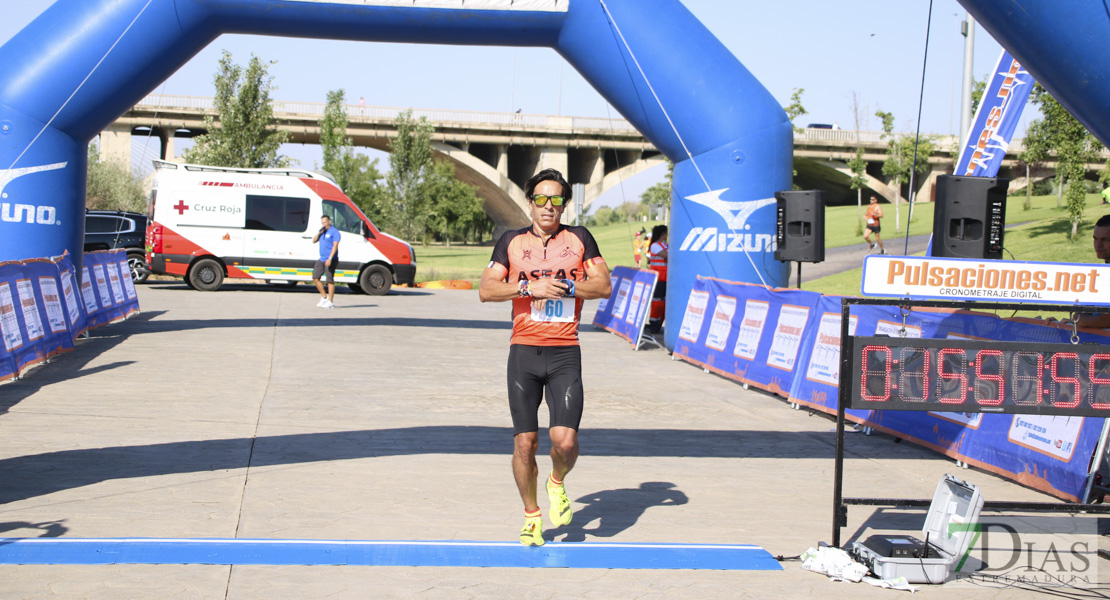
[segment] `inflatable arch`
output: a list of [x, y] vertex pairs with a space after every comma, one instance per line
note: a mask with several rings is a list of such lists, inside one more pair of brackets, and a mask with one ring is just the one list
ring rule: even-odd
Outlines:
[[[0, 260], [56, 255], [67, 249], [78, 259], [82, 245], [86, 146], [91, 139], [219, 35], [231, 33], [391, 42], [553, 47], [658, 148], [675, 162], [668, 321], [680, 322], [692, 282], [698, 273], [739, 281], [782, 280], [786, 266], [772, 259], [773, 193], [790, 186], [792, 142], [790, 125], [779, 102], [676, 0], [192, 0], [59, 0], [0, 50]], [[696, 253], [681, 249], [690, 235], [704, 239]]]
[[958, 0], [972, 16], [1006, 49], [1066, 108], [1104, 144], [1110, 145], [1110, 52], [1106, 49], [1110, 38], [1110, 6], [1105, 2], [1086, 0]]

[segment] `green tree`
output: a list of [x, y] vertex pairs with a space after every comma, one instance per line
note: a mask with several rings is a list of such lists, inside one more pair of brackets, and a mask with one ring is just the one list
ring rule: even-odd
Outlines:
[[[986, 90], [986, 85], [990, 75], [982, 80], [974, 79], [973, 77], [971, 114], [974, 116], [977, 112], [983, 96]], [[960, 135], [966, 135], [965, 131]]]
[[1052, 153], [1056, 156], [1057, 166], [1056, 180], [1058, 188], [1058, 206], [1063, 195], [1072, 225], [1070, 239], [1075, 240], [1086, 201], [1086, 191], [1085, 176], [1087, 163], [1096, 160], [1103, 147], [1097, 139], [1038, 83], [1031, 92], [1030, 101], [1039, 107], [1042, 117], [1030, 123], [1025, 137], [1026, 150], [1022, 155], [1022, 160], [1029, 162], [1043, 160]]
[[96, 210], [117, 210], [146, 213], [147, 209], [147, 194], [141, 181], [128, 166], [117, 161], [100, 161], [98, 145], [90, 143], [88, 151], [88, 161], [86, 195], [86, 208]]
[[883, 164], [882, 173], [893, 181], [895, 192], [895, 232], [900, 231], [901, 184], [905, 181], [909, 181], [913, 173], [924, 174], [929, 172], [928, 158], [934, 151], [934, 141], [928, 137], [923, 137], [918, 140], [915, 148], [915, 139], [910, 136], [898, 136], [893, 133], [894, 116], [889, 112], [877, 111], [875, 115], [881, 119], [883, 130], [882, 138], [887, 140], [888, 155]]
[[399, 114], [395, 122], [399, 134], [390, 143], [390, 170], [386, 178], [386, 196], [392, 208], [390, 217], [396, 229], [407, 239], [414, 239], [425, 232], [430, 204], [421, 186], [433, 164], [431, 138], [433, 127], [424, 117], [414, 120], [410, 109]]
[[389, 211], [384, 192], [379, 182], [383, 177], [377, 168], [378, 158], [371, 161], [367, 156], [355, 152], [350, 138], [345, 136], [349, 122], [345, 107], [345, 91], [340, 89], [327, 92], [324, 116], [320, 122], [321, 147], [324, 161], [322, 168], [334, 177], [338, 185], [353, 202], [377, 225], [383, 227], [387, 224]]
[[661, 214], [661, 220], [667, 221], [669, 215], [671, 203], [674, 164], [667, 159], [667, 170], [664, 181], [655, 184], [646, 189], [641, 195], [640, 198], [643, 204], [649, 207], [649, 213], [656, 208]]
[[278, 154], [281, 144], [286, 142], [288, 133], [276, 129], [270, 93], [274, 88], [273, 79], [268, 72], [268, 66], [253, 54], [245, 70], [234, 63], [229, 52], [224, 51], [219, 62], [219, 68], [214, 78], [216, 92], [215, 105], [219, 118], [205, 117], [206, 133], [196, 137], [194, 146], [185, 152], [184, 158], [187, 162], [207, 165], [246, 168], [284, 167], [289, 165], [289, 159]]
[[804, 93], [804, 88], [794, 88], [791, 97], [791, 103], [784, 108], [789, 120], [791, 121], [794, 131], [799, 133], [804, 129], [793, 124], [794, 119], [809, 113], [801, 103], [801, 98]]
[[323, 119], [319, 121], [320, 133], [320, 143], [323, 156], [324, 169], [336, 176], [336, 172], [341, 167], [340, 162], [344, 154], [352, 153], [353, 147], [351, 139], [346, 136], [349, 121], [345, 108], [345, 92], [342, 88], [327, 92]]
[[597, 209], [593, 217], [595, 224], [600, 227], [620, 221], [620, 216], [613, 208], [606, 206], [602, 206]]
[[425, 179], [421, 184], [422, 194], [426, 196], [431, 207], [426, 218], [428, 225], [449, 248], [453, 237], [466, 241], [467, 236], [481, 224], [486, 216], [483, 207], [483, 200], [476, 195], [476, 187], [463, 183], [457, 179], [454, 164], [447, 160], [435, 160]]
[[377, 168], [378, 158], [371, 160], [364, 154], [352, 152], [340, 157], [336, 171], [328, 170], [336, 179], [344, 193], [357, 205], [370, 220], [380, 227], [385, 228], [390, 225], [390, 215], [391, 209], [383, 186], [379, 183], [384, 177]]
[[453, 238], [465, 238], [472, 235], [482, 236], [492, 231], [493, 224], [484, 211], [482, 200], [476, 194], [476, 188], [461, 182], [456, 178], [453, 163], [445, 160], [434, 160], [432, 141], [433, 126], [425, 118], [413, 119], [411, 111], [405, 111], [396, 118], [397, 136], [390, 143], [390, 170], [385, 179], [384, 196], [390, 211], [389, 220], [405, 239], [425, 238], [429, 232], [448, 242]]
[[616, 211], [620, 219], [626, 222], [630, 222], [637, 221], [649, 216], [650, 211], [650, 207], [646, 204], [642, 202], [633, 202], [629, 201], [623, 203], [617, 207]]
[[855, 155], [847, 164], [852, 174], [850, 181], [850, 188], [857, 191], [857, 235], [863, 235], [862, 206], [862, 189], [867, 187], [866, 170], [866, 162], [863, 157], [863, 148], [857, 148]]

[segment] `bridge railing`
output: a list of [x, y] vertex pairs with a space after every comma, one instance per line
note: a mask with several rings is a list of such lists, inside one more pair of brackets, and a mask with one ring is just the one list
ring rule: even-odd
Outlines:
[[[354, 104], [344, 104], [345, 113], [352, 122], [392, 122], [404, 111], [411, 110], [414, 118], [426, 117], [431, 122], [446, 124], [491, 126], [512, 129], [530, 128], [551, 130], [609, 132], [631, 135], [639, 135], [636, 129], [625, 119], [565, 116], [442, 109], [427, 109], [373, 106]], [[885, 145], [882, 132], [835, 129], [806, 128], [793, 134], [795, 144], [819, 144], [828, 142], [849, 147], [858, 144], [872, 147]], [[178, 95], [151, 94], [138, 103], [135, 108], [159, 110], [184, 110], [211, 113], [216, 111], [214, 98]], [[274, 114], [301, 118], [322, 118], [327, 103], [273, 100]], [[951, 151], [960, 142], [955, 135], [934, 136], [935, 146], [940, 151]], [[1014, 139], [1009, 146], [1008, 153], [1019, 153], [1024, 150], [1023, 139]], [[911, 134], [895, 133], [900, 138]]]
[[[470, 125], [488, 125], [515, 128], [594, 130], [638, 134], [636, 129], [628, 122], [622, 119], [565, 116], [442, 109], [429, 109], [371, 106], [355, 104], [345, 104], [344, 109], [351, 122], [370, 121], [393, 121], [404, 111], [411, 110], [414, 118], [426, 117], [429, 121]], [[216, 112], [214, 98], [177, 95], [151, 94], [138, 103], [135, 108], [161, 110], [185, 110], [203, 112]], [[295, 115], [301, 118], [310, 117], [323, 118], [327, 103], [273, 100], [272, 104], [275, 115]]]

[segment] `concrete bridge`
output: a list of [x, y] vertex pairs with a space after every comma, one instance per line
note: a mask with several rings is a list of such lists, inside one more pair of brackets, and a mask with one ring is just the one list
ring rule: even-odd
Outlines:
[[[436, 153], [454, 162], [458, 179], [477, 187], [486, 211], [500, 229], [523, 227], [530, 223], [522, 186], [540, 167], [559, 169], [575, 187], [575, 198], [564, 218], [572, 222], [576, 211], [585, 211], [596, 198], [625, 179], [654, 166], [664, 164], [666, 158], [625, 120], [614, 119], [467, 111], [413, 109], [413, 118], [427, 117], [434, 127], [432, 138]], [[205, 132], [204, 117], [217, 115], [212, 98], [184, 96], [151, 95], [101, 133], [101, 157], [131, 164], [131, 136], [138, 128], [151, 128], [150, 135], [160, 140], [160, 159], [173, 160], [175, 138], [193, 137]], [[354, 145], [388, 151], [389, 140], [396, 136], [395, 118], [406, 109], [346, 104], [349, 126], [346, 133]], [[318, 144], [325, 103], [274, 101], [273, 106], [278, 128], [289, 132], [291, 143]]]
[[[617, 119], [471, 111], [412, 109], [414, 118], [426, 117], [433, 125], [434, 151], [455, 163], [458, 178], [476, 187], [487, 212], [500, 229], [525, 226], [529, 221], [522, 185], [537, 169], [551, 167], [561, 170], [575, 187], [576, 200], [565, 217], [572, 221], [576, 211], [588, 211], [594, 200], [628, 177], [665, 162], [665, 157], [624, 119]], [[854, 156], [856, 148], [863, 148], [867, 163], [865, 196], [874, 193], [892, 202], [907, 195], [905, 181], [901, 195], [881, 173], [887, 145], [880, 132], [807, 128], [794, 135], [795, 184], [802, 189], [824, 189], [828, 205], [855, 203], [857, 194], [849, 186], [851, 174], [847, 164]], [[190, 138], [205, 132], [204, 117], [217, 116], [212, 97], [150, 95], [101, 133], [101, 154], [103, 158], [131, 163], [131, 135], [137, 131], [160, 139], [160, 159], [173, 160], [175, 138]], [[348, 104], [346, 110], [349, 120], [347, 135], [354, 145], [388, 151], [389, 140], [396, 135], [395, 118], [406, 109]], [[319, 144], [319, 125], [326, 103], [273, 101], [277, 127], [288, 132], [292, 143]], [[955, 136], [934, 136], [934, 152], [925, 159], [930, 167], [928, 174], [915, 179], [916, 197], [922, 201], [933, 201], [936, 176], [951, 171], [957, 144]], [[1000, 176], [1011, 178], [1011, 190], [1025, 187], [1025, 171], [1016, 158], [1024, 146], [1016, 139], [1005, 156]], [[1030, 174], [1034, 181], [1054, 175], [1054, 163], [1046, 163]], [[1089, 164], [1089, 173], [1096, 173], [1105, 162]]]
[[[893, 203], [898, 194], [891, 181], [882, 174], [882, 166], [887, 156], [887, 142], [881, 132], [819, 129], [807, 129], [794, 135], [794, 166], [797, 173], [795, 184], [802, 189], [823, 189], [826, 193], [826, 203], [836, 205], [855, 202], [857, 195], [850, 187], [851, 172], [847, 163], [855, 157], [856, 148], [862, 148], [866, 167], [867, 188], [862, 190], [863, 202], [872, 193]], [[935, 201], [935, 182], [937, 176], [950, 173], [957, 158], [959, 139], [950, 135], [937, 136], [933, 135], [934, 150], [930, 156], [918, 158], [927, 161], [930, 170], [925, 174], [915, 177], [915, 194], [918, 201]], [[1009, 189], [1011, 193], [1026, 187], [1026, 166], [1017, 159], [1024, 149], [1023, 139], [1014, 139], [1009, 146], [998, 175], [1010, 179]], [[1056, 161], [1051, 159], [1030, 169], [1029, 178], [1035, 182], [1055, 176]], [[1110, 154], [1104, 150], [1098, 161], [1087, 164], [1087, 178], [1094, 180]], [[902, 181], [901, 198], [907, 200], [908, 182]]]

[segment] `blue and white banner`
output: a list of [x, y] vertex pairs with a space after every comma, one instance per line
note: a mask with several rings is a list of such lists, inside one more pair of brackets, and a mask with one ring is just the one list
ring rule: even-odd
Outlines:
[[996, 177], [1034, 83], [1034, 78], [1004, 49], [994, 72], [994, 76], [985, 90], [971, 127], [961, 147], [960, 156], [953, 174], [960, 176]]
[[86, 254], [84, 258], [85, 285], [79, 285], [73, 264], [67, 253], [56, 259], [33, 259], [0, 263], [0, 382], [17, 377], [22, 371], [55, 355], [73, 348], [74, 340], [89, 328], [119, 320], [139, 311], [138, 297], [131, 278], [125, 251], [118, 250]]
[[721, 375], [785, 397], [789, 392], [798, 364], [805, 362], [801, 350], [814, 325], [817, 303], [821, 296], [813, 292], [786, 289], [774, 290], [762, 286], [698, 277], [691, 293], [679, 328], [674, 355]]
[[650, 313], [650, 306], [657, 280], [658, 274], [654, 271], [618, 266], [611, 273], [612, 291], [609, 298], [602, 300], [594, 317], [593, 325], [611, 332], [629, 341], [637, 349], [646, 323]]
[[122, 250], [85, 253], [83, 262], [82, 293], [88, 317], [88, 327], [94, 327], [124, 319], [139, 309], [137, 296], [127, 263], [126, 253]]

